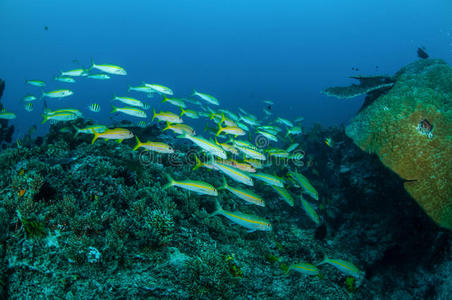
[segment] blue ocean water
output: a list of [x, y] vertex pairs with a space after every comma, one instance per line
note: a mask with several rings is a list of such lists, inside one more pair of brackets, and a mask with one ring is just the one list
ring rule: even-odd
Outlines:
[[[25, 79], [38, 79], [48, 82], [46, 90], [67, 87], [75, 91], [75, 95], [61, 100], [47, 99], [50, 108], [73, 107], [86, 110], [85, 117], [101, 122], [108, 122], [112, 95], [127, 95], [127, 86], [145, 81], [170, 86], [178, 96], [189, 96], [194, 88], [216, 96], [224, 109], [240, 106], [262, 118], [262, 100], [269, 99], [275, 102], [273, 113], [290, 119], [305, 116], [305, 127], [317, 122], [325, 125], [347, 123], [361, 106], [362, 98], [345, 101], [326, 97], [319, 92], [330, 85], [350, 84], [349, 75], [392, 74], [402, 66], [416, 59], [416, 47], [425, 46], [431, 57], [440, 57], [452, 63], [452, 3], [446, 0], [424, 1], [391, 1], [387, 0], [359, 2], [354, 0], [338, 1], [238, 1], [48, 1], [3, 0], [0, 4], [0, 76], [8, 83], [2, 102], [7, 109], [17, 113], [15, 137], [20, 137], [33, 124], [41, 122], [42, 102], [36, 100], [34, 111], [30, 113], [23, 109], [22, 97], [29, 93], [39, 96], [41, 89], [24, 85]], [[114, 77], [108, 81], [89, 80], [82, 78], [73, 85], [52, 81], [53, 77], [63, 70], [89, 66], [91, 58], [98, 63], [110, 63], [122, 66], [129, 72], [127, 77]], [[90, 113], [85, 108], [94, 101], [104, 108], [101, 114]], [[150, 100], [159, 109], [159, 100]], [[46, 130], [48, 125], [42, 125], [39, 132]]]

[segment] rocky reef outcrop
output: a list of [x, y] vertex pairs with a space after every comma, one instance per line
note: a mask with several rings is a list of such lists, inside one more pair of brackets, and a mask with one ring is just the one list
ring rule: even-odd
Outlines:
[[[10, 143], [12, 139], [12, 135], [14, 132], [14, 126], [12, 125], [8, 126], [8, 120], [6, 120], [0, 119], [0, 145], [4, 141], [8, 143]], [[0, 78], [0, 99], [1, 101], [2, 97], [5, 87], [5, 81]], [[2, 110], [3, 106], [1, 102], [0, 103], [0, 110]]]
[[353, 118], [352, 122], [346, 127], [346, 133], [363, 150], [377, 155], [384, 164], [404, 179], [404, 187], [430, 217], [439, 225], [445, 228], [452, 229], [452, 163], [452, 68], [442, 60], [427, 59], [417, 61], [404, 67], [394, 76], [395, 84], [386, 94], [380, 96]]

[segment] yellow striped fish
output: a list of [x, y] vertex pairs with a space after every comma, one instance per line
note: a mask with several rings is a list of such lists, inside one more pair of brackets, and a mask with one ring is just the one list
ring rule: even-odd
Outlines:
[[311, 264], [302, 262], [300, 263], [294, 264], [290, 266], [289, 265], [288, 272], [292, 270], [293, 270], [306, 275], [319, 275], [319, 269], [315, 266]]
[[179, 138], [185, 138], [190, 140], [198, 146], [200, 147], [207, 152], [215, 156], [217, 156], [223, 159], [227, 158], [226, 152], [220, 147], [214, 143], [201, 137], [192, 136], [187, 134], [185, 132], [181, 135], [177, 136]]
[[265, 204], [262, 198], [251, 191], [238, 188], [234, 187], [228, 185], [226, 180], [223, 176], [223, 185], [218, 189], [225, 189], [229, 191], [241, 199], [247, 202], [247, 203], [251, 203], [260, 206], [264, 207], [266, 205]]
[[200, 181], [185, 180], [183, 181], [176, 181], [169, 176], [171, 175], [167, 175], [167, 176], [169, 183], [165, 185], [162, 189], [164, 190], [170, 187], [174, 186], [178, 187], [201, 194], [209, 195], [213, 196], [217, 196], [218, 194], [217, 190], [211, 185], [207, 183]]
[[282, 199], [292, 207], [294, 206], [294, 200], [288, 190], [283, 187], [275, 186], [276, 185], [271, 185], [274, 190], [279, 194]]
[[263, 218], [257, 216], [245, 214], [240, 212], [233, 212], [227, 211], [222, 209], [218, 201], [216, 201], [216, 211], [209, 216], [221, 215], [227, 218], [233, 222], [248, 229], [248, 232], [253, 232], [257, 230], [260, 231], [271, 231], [272, 227], [271, 223], [267, 220]]
[[358, 278], [364, 275], [364, 272], [358, 269], [353, 263], [340, 259], [331, 259], [326, 256], [325, 256], [324, 260], [316, 265], [329, 264], [333, 266], [345, 274], [353, 277]]
[[155, 109], [153, 109], [153, 116], [151, 121], [152, 121], [156, 118], [161, 121], [173, 123], [183, 123], [183, 120], [177, 115], [171, 112], [162, 112], [156, 113]]
[[115, 128], [113, 129], [108, 129], [104, 131], [99, 133], [92, 129], [92, 133], [94, 134], [94, 138], [92, 140], [91, 144], [93, 144], [98, 138], [111, 139], [116, 139], [120, 144], [123, 140], [124, 139], [128, 139], [133, 137], [134, 135], [132, 132], [127, 129], [123, 128]]
[[146, 118], [147, 116], [146, 112], [144, 112], [144, 111], [134, 107], [116, 107], [112, 105], [112, 109], [111, 113], [120, 112], [133, 116], [142, 118]]
[[136, 145], [133, 149], [133, 151], [134, 151], [141, 147], [145, 148], [147, 150], [153, 151], [161, 153], [174, 153], [174, 151], [171, 146], [161, 142], [154, 142], [148, 141], [144, 143], [140, 141], [138, 137], [136, 136], [135, 135], [137, 144]]
[[270, 185], [272, 185], [280, 187], [284, 187], [284, 183], [283, 183], [282, 179], [272, 175], [263, 173], [256, 173], [254, 174], [250, 174], [251, 176], [264, 182]]
[[306, 193], [316, 200], [320, 199], [319, 198], [317, 190], [313, 187], [307, 178], [303, 175], [299, 173], [295, 172], [289, 172], [289, 174], [297, 183], [299, 185], [303, 188], [304, 192]]
[[306, 213], [311, 219], [313, 221], [318, 225], [319, 223], [320, 225], [320, 219], [317, 213], [310, 203], [307, 201], [302, 197], [301, 198], [301, 203], [303, 208]]
[[212, 163], [222, 172], [236, 181], [247, 185], [252, 186], [254, 185], [252, 178], [238, 169], [222, 163], [215, 161]]

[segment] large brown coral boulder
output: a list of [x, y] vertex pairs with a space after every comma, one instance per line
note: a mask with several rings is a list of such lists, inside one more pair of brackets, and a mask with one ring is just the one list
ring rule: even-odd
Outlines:
[[416, 61], [400, 70], [395, 77], [396, 81], [391, 90], [377, 99], [358, 114], [346, 128], [346, 132], [360, 148], [368, 152], [376, 153], [384, 164], [406, 180], [405, 185], [406, 189], [432, 219], [441, 226], [452, 230], [452, 84], [452, 69], [445, 61], [428, 59]]

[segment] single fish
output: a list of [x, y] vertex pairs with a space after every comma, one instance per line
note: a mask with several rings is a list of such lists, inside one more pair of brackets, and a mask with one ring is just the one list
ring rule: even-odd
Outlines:
[[333, 148], [335, 143], [334, 142], [332, 138], [331, 137], [327, 137], [324, 142], [325, 142], [325, 143], [328, 147]]
[[69, 76], [57, 76], [53, 78], [57, 81], [68, 83], [74, 83], [76, 82], [75, 79]]
[[162, 103], [169, 103], [173, 105], [177, 106], [181, 108], [186, 108], [186, 104], [185, 104], [184, 100], [183, 100], [179, 98], [168, 98], [164, 95], [162, 95], [164, 99], [163, 98]]
[[168, 130], [168, 129], [178, 134], [182, 134], [185, 133], [191, 135], [195, 135], [195, 130], [191, 127], [189, 125], [183, 124], [172, 124], [168, 122], [167, 121], [167, 125], [162, 131]]
[[234, 146], [224, 143], [220, 143], [218, 142], [216, 136], [215, 139], [216, 144], [223, 148], [223, 150], [224, 150], [231, 153], [238, 156], [239, 152]]
[[190, 140], [198, 146], [207, 152], [215, 156], [225, 159], [227, 158], [226, 152], [220, 147], [213, 142], [205, 139], [201, 137], [191, 136], [193, 135], [188, 135], [187, 133], [183, 133], [183, 134], [178, 136], [178, 138], [185, 138]]
[[27, 95], [23, 97], [23, 101], [28, 102], [34, 101], [37, 100], [37, 97], [33, 95]]
[[224, 133], [233, 135], [237, 137], [238, 136], [242, 136], [246, 134], [246, 132], [242, 129], [238, 127], [230, 127], [232, 126], [223, 127], [222, 128], [221, 123], [218, 123], [219, 130], [217, 131], [216, 136], [220, 135], [220, 133], [224, 132]]
[[214, 97], [208, 94], [198, 92], [195, 90], [193, 90], [193, 92], [192, 96], [197, 96], [201, 98], [203, 100], [211, 104], [218, 105], [219, 105], [219, 101]]
[[44, 120], [40, 123], [43, 124], [49, 120], [58, 122], [63, 121], [72, 121], [77, 119], [80, 117], [76, 114], [71, 112], [60, 112], [58, 113], [46, 114], [42, 114], [43, 119]]
[[302, 262], [300, 263], [294, 264], [290, 266], [289, 265], [288, 272], [292, 270], [296, 271], [305, 275], [319, 275], [319, 269], [315, 266], [311, 264]]
[[340, 271], [349, 276], [351, 276], [355, 278], [359, 278], [365, 274], [360, 270], [352, 263], [351, 262], [340, 259], [331, 259], [326, 256], [325, 256], [324, 260], [316, 265], [328, 264], [332, 265]]
[[171, 176], [167, 174], [167, 176], [169, 183], [165, 185], [162, 189], [163, 190], [173, 186], [179, 187], [200, 194], [210, 195], [213, 196], [217, 196], [218, 194], [217, 190], [211, 185], [205, 182], [199, 181], [188, 180], [180, 181], [175, 181], [175, 180], [171, 178]]
[[91, 104], [88, 107], [89, 110], [93, 112], [100, 112], [101, 108], [99, 104], [95, 103]]
[[276, 120], [277, 123], [283, 124], [289, 127], [293, 127], [294, 126], [292, 122], [284, 118], [278, 117]]
[[305, 193], [306, 193], [316, 200], [320, 199], [319, 198], [317, 190], [316, 190], [305, 176], [299, 173], [295, 172], [289, 172], [289, 176], [290, 176], [295, 180], [298, 185], [302, 187]]
[[218, 201], [216, 201], [216, 208], [215, 212], [210, 215], [211, 216], [221, 215], [227, 218], [231, 221], [235, 223], [248, 229], [248, 232], [253, 232], [257, 230], [260, 231], [271, 231], [272, 229], [271, 223], [267, 220], [263, 218], [257, 216], [245, 214], [240, 212], [233, 212], [227, 211], [222, 209]]
[[143, 84], [142, 85], [134, 86], [130, 86], [129, 84], [128, 91], [128, 92], [133, 91], [148, 93], [151, 93], [156, 92], [153, 89]]
[[265, 204], [262, 198], [256, 194], [251, 191], [238, 188], [228, 185], [226, 180], [223, 176], [223, 185], [218, 189], [225, 189], [227, 190], [241, 199], [249, 203], [264, 207], [266, 205]]
[[254, 173], [256, 174], [251, 174], [251, 176], [264, 182], [270, 185], [273, 185], [279, 187], [284, 187], [284, 184], [282, 179], [272, 175], [263, 173]]
[[136, 136], [135, 135], [137, 144], [136, 145], [133, 149], [133, 151], [137, 150], [138, 148], [142, 147], [149, 151], [152, 151], [160, 153], [174, 153], [174, 151], [171, 146], [161, 142], [154, 142], [148, 141], [144, 143], [140, 141], [138, 137]]
[[36, 80], [26, 80], [26, 84], [32, 85], [33, 86], [42, 87], [46, 86], [46, 83], [44, 81]]
[[0, 119], [5, 119], [9, 120], [17, 118], [16, 117], [16, 115], [14, 113], [5, 111], [0, 111]]
[[107, 80], [111, 78], [108, 74], [98, 73], [96, 74], [89, 74], [87, 77], [87, 78], [101, 80]]
[[115, 65], [108, 64], [104, 64], [98, 65], [93, 62], [95, 61], [92, 61], [91, 68], [90, 66], [89, 70], [93, 69], [93, 68], [101, 71], [105, 73], [116, 75], [127, 75], [127, 73], [125, 69], [119, 66]]
[[266, 160], [266, 158], [264, 154], [258, 150], [253, 149], [248, 147], [238, 146], [240, 145], [235, 145], [235, 147], [247, 157], [261, 160]]
[[217, 161], [214, 161], [213, 164], [214, 165], [222, 172], [231, 178], [236, 181], [247, 185], [252, 186], [254, 185], [252, 178], [238, 169], [234, 167], [221, 163]]
[[298, 143], [294, 143], [290, 145], [286, 150], [286, 151], [290, 153], [291, 152], [296, 149], [299, 145]]
[[320, 219], [317, 213], [311, 204], [302, 197], [301, 198], [301, 203], [303, 208], [306, 213], [310, 218], [313, 221], [318, 225], [320, 224]]
[[294, 206], [294, 200], [289, 191], [283, 187], [277, 186], [275, 185], [271, 185], [273, 189], [277, 192], [282, 199], [292, 207]]
[[74, 92], [68, 89], [62, 89], [60, 90], [56, 90], [48, 92], [44, 92], [41, 97], [41, 98], [45, 97], [52, 98], [61, 98], [70, 96], [74, 94]]
[[112, 106], [112, 110], [111, 113], [120, 112], [124, 113], [128, 115], [137, 117], [142, 118], [146, 118], [147, 116], [146, 112], [144, 112], [144, 111], [134, 107], [118, 107]]
[[289, 128], [288, 127], [286, 137], [290, 135], [297, 135], [302, 134], [302, 130], [301, 127], [297, 126], [294, 126]]
[[297, 117], [299, 118], [295, 119], [295, 122], [298, 123], [303, 121], [304, 119], [304, 117]]
[[88, 72], [84, 69], [72, 69], [74, 70], [65, 71], [60, 73], [60, 76], [74, 76], [72, 77], [87, 76], [88, 74]]
[[165, 86], [157, 84], [152, 84], [144, 83], [144, 85], [150, 88], [154, 91], [158, 93], [164, 95], [162, 94], [169, 95], [174, 95], [174, 92], [169, 88]]
[[257, 130], [256, 133], [263, 136], [269, 140], [274, 142], [278, 142], [278, 138], [274, 135], [270, 133], [260, 130]]
[[269, 100], [264, 100], [263, 102], [269, 105], [274, 105], [274, 102]]
[[171, 112], [164, 112], [160, 111], [159, 113], [156, 113], [155, 109], [153, 109], [153, 116], [151, 121], [152, 121], [156, 118], [160, 121], [162, 121], [172, 123], [183, 123], [183, 120], [177, 115]]
[[181, 112], [180, 117], [184, 116], [185, 115], [190, 118], [194, 119], [198, 119], [199, 118], [199, 114], [196, 111], [188, 109], [185, 109], [181, 107]]
[[88, 134], [92, 134], [93, 129], [96, 133], [101, 133], [105, 132], [108, 128], [106, 126], [102, 125], [91, 125], [84, 128], [78, 128], [77, 126], [73, 125], [74, 128], [76, 132], [74, 136], [74, 138], [78, 136], [81, 133]]
[[24, 107], [26, 111], [30, 112], [33, 111], [33, 104], [31, 103], [26, 103]]
[[115, 97], [111, 100], [114, 101], [116, 100], [128, 105], [139, 107], [143, 107], [144, 106], [143, 102], [134, 98], [127, 97], [123, 97], [113, 96]]
[[288, 158], [290, 153], [283, 149], [271, 148], [273, 149], [266, 150], [269, 155], [273, 157], [286, 158]]
[[117, 140], [120, 144], [124, 139], [128, 139], [134, 137], [133, 133], [127, 129], [121, 128], [115, 128], [113, 129], [108, 129], [102, 132], [98, 133], [94, 130], [91, 131], [94, 135], [94, 136], [91, 143], [92, 144], [99, 138], [109, 139], [113, 139]]

